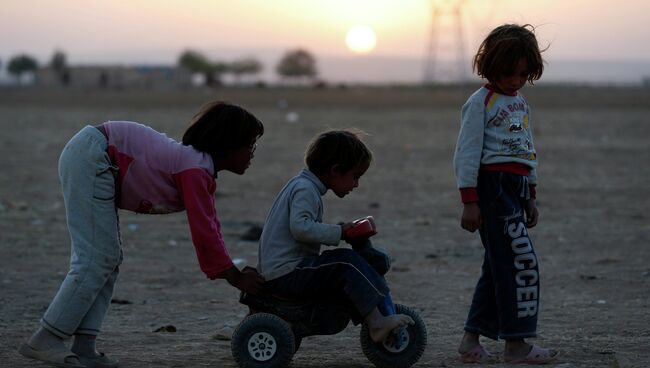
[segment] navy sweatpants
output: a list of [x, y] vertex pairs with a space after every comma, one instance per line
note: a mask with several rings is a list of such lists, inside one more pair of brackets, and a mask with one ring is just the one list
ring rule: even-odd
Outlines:
[[482, 335], [494, 339], [518, 339], [536, 336], [539, 299], [539, 282], [538, 261], [525, 224], [524, 205], [530, 194], [526, 177], [508, 173], [481, 171], [478, 180], [479, 203], [483, 224], [479, 231], [485, 251], [481, 275], [476, 286], [465, 327], [466, 331]]
[[324, 299], [343, 300], [349, 302], [354, 308], [358, 314], [353, 314], [352, 318], [355, 323], [359, 322], [390, 295], [385, 279], [358, 253], [350, 249], [341, 248], [323, 251], [319, 256], [305, 259], [290, 273], [273, 280], [267, 281], [265, 288], [279, 295], [296, 299]]

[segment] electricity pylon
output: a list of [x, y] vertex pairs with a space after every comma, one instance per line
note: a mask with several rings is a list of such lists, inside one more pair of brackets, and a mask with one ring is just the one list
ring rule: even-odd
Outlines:
[[463, 14], [462, 10], [465, 0], [430, 0], [431, 18], [430, 32], [426, 52], [423, 77], [423, 83], [427, 84], [442, 83], [461, 83], [467, 80], [464, 40]]

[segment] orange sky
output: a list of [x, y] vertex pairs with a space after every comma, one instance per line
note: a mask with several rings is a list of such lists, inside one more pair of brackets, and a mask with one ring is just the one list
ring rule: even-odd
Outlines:
[[[298, 46], [305, 47], [317, 55], [351, 55], [344, 43], [346, 30], [357, 24], [366, 24], [376, 31], [378, 40], [374, 55], [422, 57], [428, 37], [430, 20], [430, 1], [422, 0], [200, 0], [70, 0], [60, 1], [38, 0], [2, 0], [0, 20], [0, 61], [21, 51], [46, 59], [56, 47], [65, 50], [71, 62], [85, 58], [100, 57], [109, 61], [118, 61], [126, 55], [134, 59], [148, 61], [148, 53], [153, 59], [165, 54], [174, 55], [188, 47], [215, 54], [220, 49], [241, 49], [242, 53], [253, 55], [260, 49], [285, 49]], [[532, 0], [526, 1], [504, 0], [465, 0], [463, 23], [467, 53], [473, 53], [481, 37], [493, 27], [504, 22], [532, 23], [539, 26], [538, 35], [543, 44], [552, 44], [549, 54], [552, 58], [573, 59], [597, 59], [650, 60], [650, 44], [647, 40], [650, 33], [650, 0], [622, 0], [615, 2], [600, 0]]]

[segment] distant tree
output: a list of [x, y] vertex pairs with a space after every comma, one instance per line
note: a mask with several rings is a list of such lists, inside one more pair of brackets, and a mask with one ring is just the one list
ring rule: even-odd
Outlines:
[[220, 75], [227, 70], [227, 65], [220, 62], [212, 62], [202, 54], [196, 51], [190, 50], [185, 50], [180, 56], [178, 60], [178, 65], [183, 68], [195, 73], [199, 73], [204, 75], [206, 83], [209, 86], [217, 85], [220, 81]]
[[38, 68], [38, 64], [36, 60], [32, 57], [26, 54], [22, 54], [10, 58], [8, 64], [7, 68], [9, 73], [19, 78], [23, 73], [27, 72], [34, 71]]
[[228, 71], [230, 67], [228, 63], [223, 62], [219, 61], [216, 61], [211, 63], [211, 72], [216, 80], [216, 81], [220, 81], [221, 75], [224, 73], [228, 72]]
[[53, 54], [49, 62], [49, 66], [58, 76], [61, 82], [65, 86], [69, 85], [70, 80], [70, 75], [67, 63], [67, 59], [66, 54], [62, 51], [56, 50]]
[[64, 52], [59, 50], [55, 50], [49, 62], [49, 67], [58, 72], [59, 72], [63, 71], [67, 69], [67, 58]]
[[183, 52], [180, 56], [178, 60], [178, 65], [193, 72], [203, 72], [209, 69], [210, 62], [204, 55], [198, 52], [189, 50]]
[[228, 71], [234, 75], [238, 84], [240, 82], [243, 76], [249, 74], [253, 75], [257, 74], [261, 71], [263, 67], [261, 62], [256, 59], [251, 57], [252, 58], [244, 58], [231, 62], [228, 66]]
[[284, 78], [305, 78], [312, 79], [317, 76], [316, 60], [309, 52], [303, 49], [297, 49], [286, 52], [280, 60], [276, 68], [277, 73]]

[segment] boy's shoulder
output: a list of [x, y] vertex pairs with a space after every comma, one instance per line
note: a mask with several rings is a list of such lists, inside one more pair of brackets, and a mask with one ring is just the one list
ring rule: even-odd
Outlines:
[[288, 181], [287, 185], [296, 188], [306, 187], [313, 186], [308, 179], [305, 178], [299, 175], [297, 175]]
[[292, 191], [301, 190], [308, 190], [313, 192], [318, 195], [323, 194], [326, 189], [317, 177], [312, 173], [307, 170], [302, 170], [301, 172], [290, 180], [284, 188], [288, 189]]

